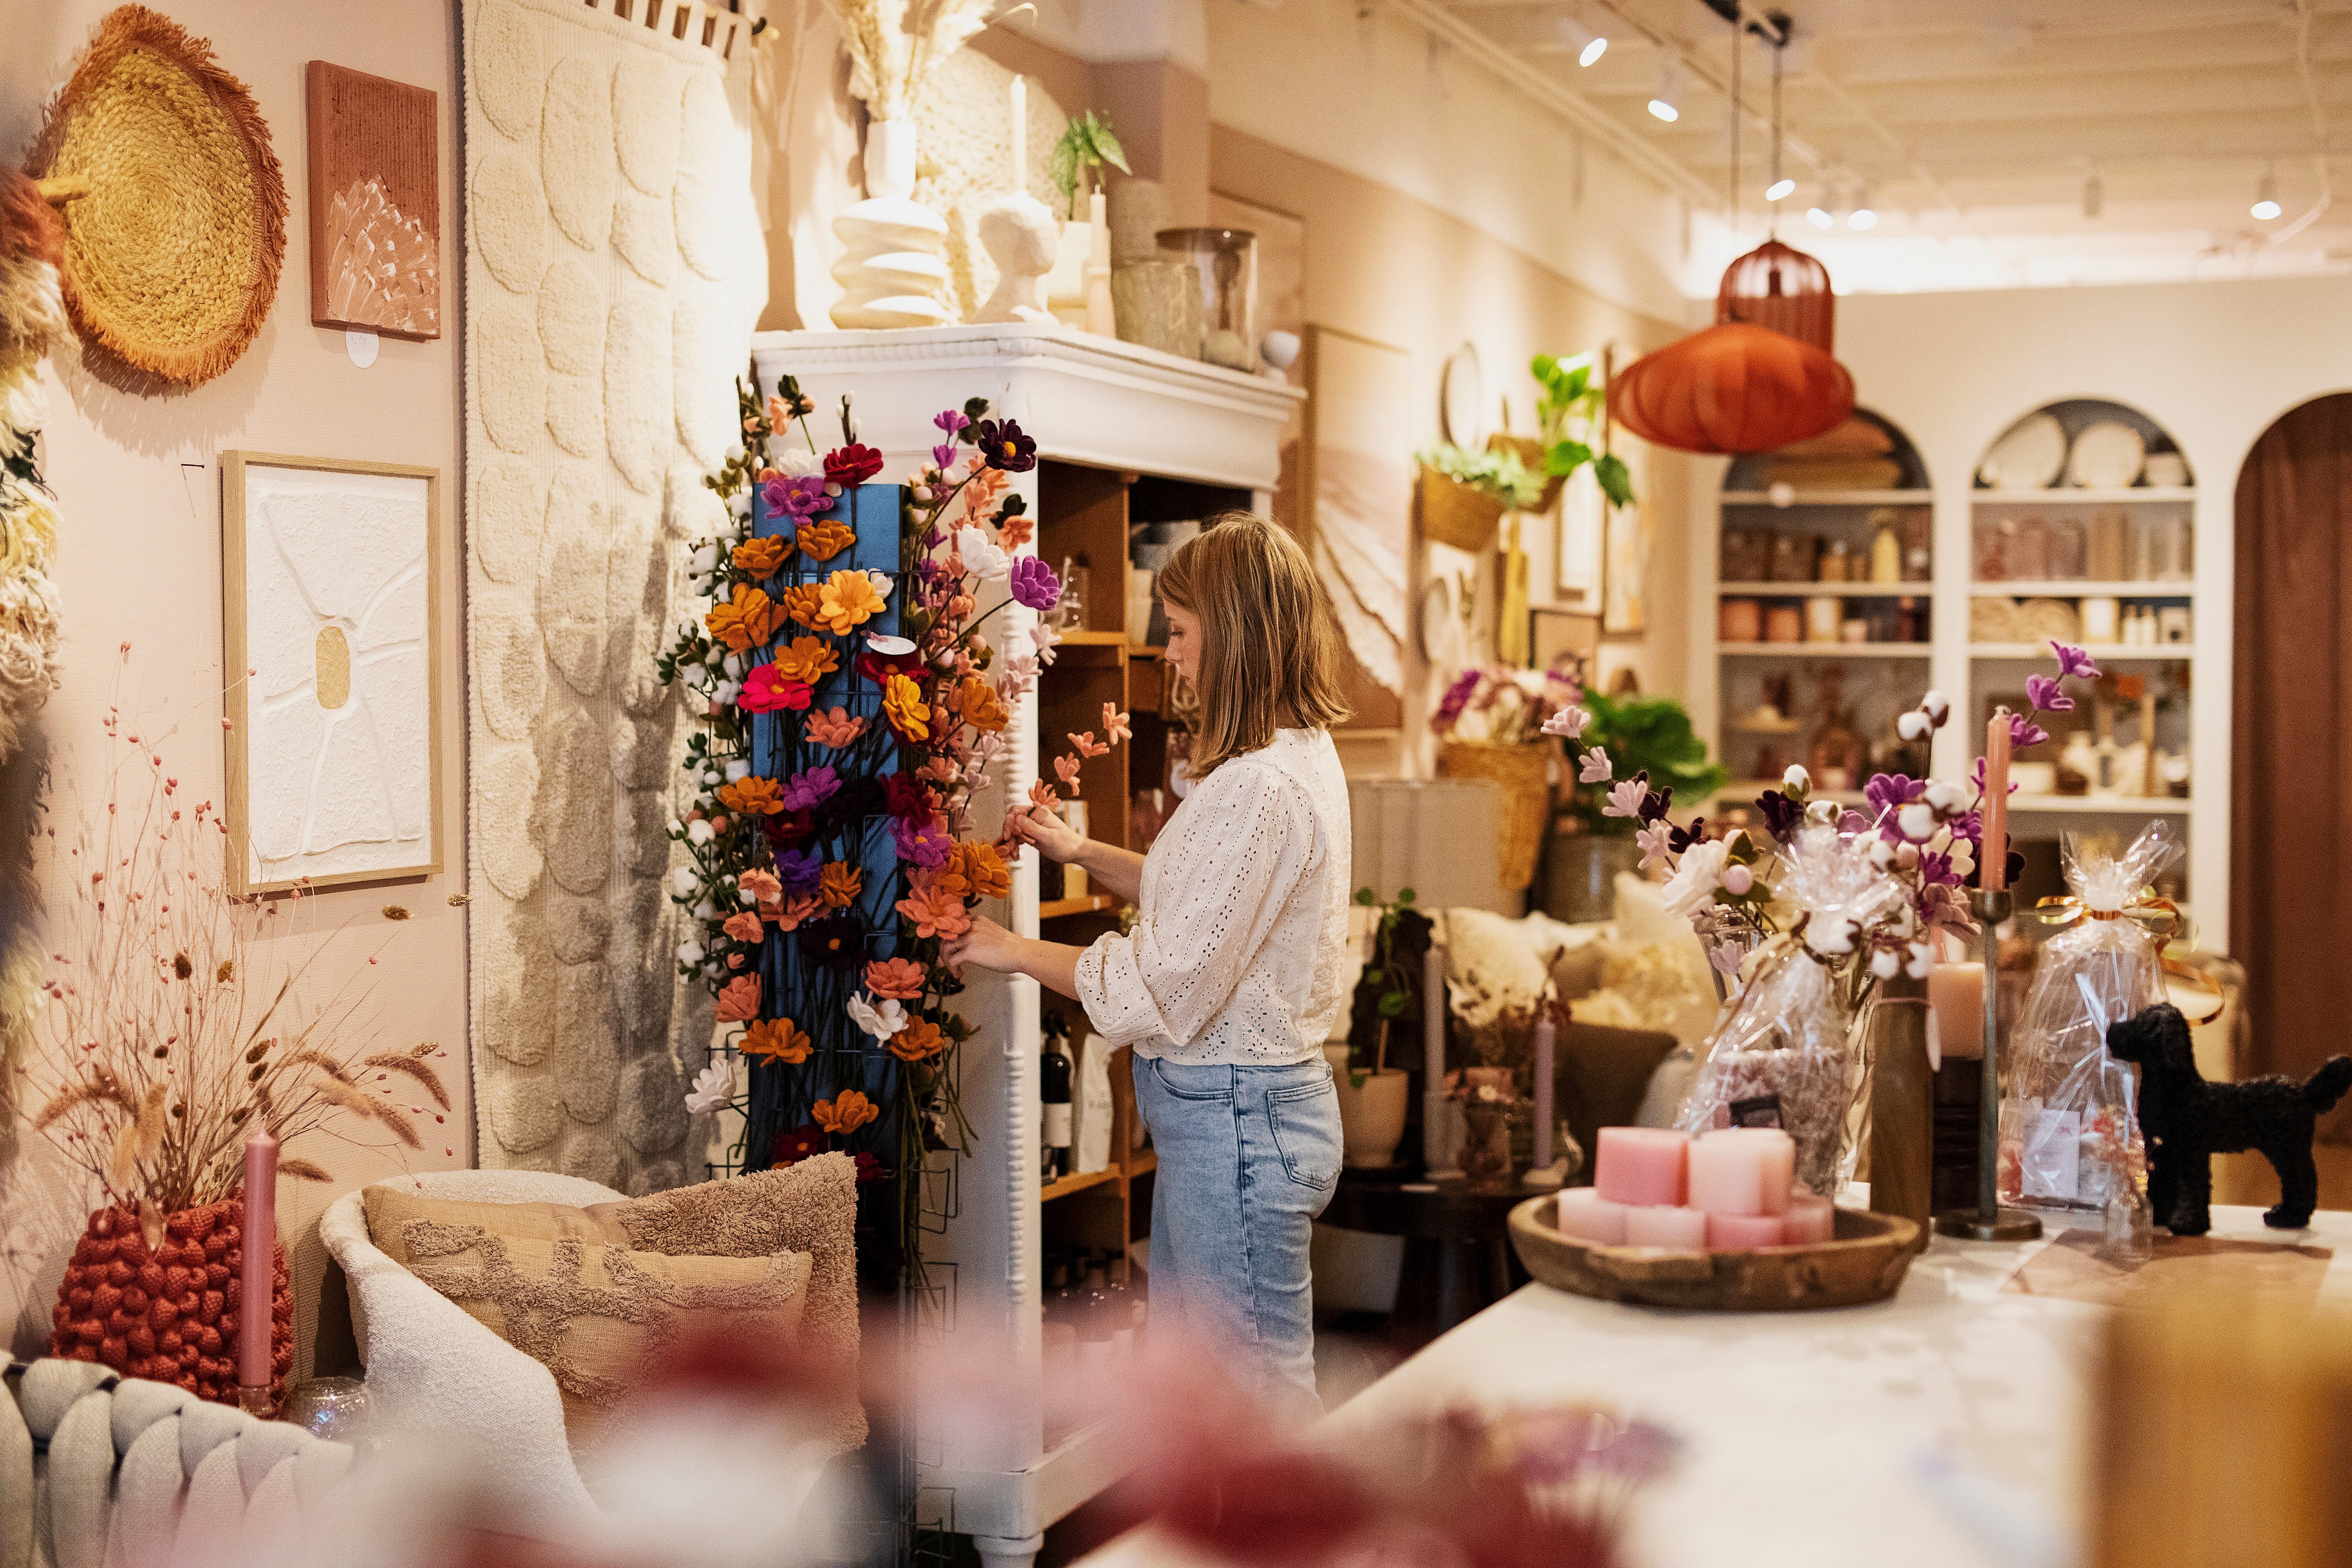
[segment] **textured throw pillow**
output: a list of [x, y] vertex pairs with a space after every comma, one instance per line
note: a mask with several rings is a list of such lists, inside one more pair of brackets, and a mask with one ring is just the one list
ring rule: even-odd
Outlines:
[[812, 1262], [805, 1251], [742, 1258], [680, 1256], [638, 1251], [595, 1234], [586, 1211], [543, 1204], [505, 1205], [437, 1200], [384, 1186], [367, 1193], [370, 1234], [377, 1247], [509, 1342], [548, 1367], [559, 1388], [569, 1434], [575, 1445], [653, 1361], [685, 1334], [719, 1328], [768, 1339], [795, 1334], [805, 1305]]

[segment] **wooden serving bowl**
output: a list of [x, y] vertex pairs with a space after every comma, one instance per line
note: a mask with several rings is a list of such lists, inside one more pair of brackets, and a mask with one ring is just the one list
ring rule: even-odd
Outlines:
[[1587, 1297], [1660, 1307], [1717, 1311], [1800, 1310], [1859, 1305], [1886, 1299], [1895, 1292], [1922, 1240], [1919, 1226], [1904, 1217], [1839, 1208], [1834, 1213], [1833, 1240], [1824, 1243], [1708, 1253], [1598, 1245], [1568, 1237], [1556, 1228], [1557, 1194], [1545, 1194], [1519, 1204], [1508, 1214], [1508, 1230], [1519, 1258], [1536, 1280]]

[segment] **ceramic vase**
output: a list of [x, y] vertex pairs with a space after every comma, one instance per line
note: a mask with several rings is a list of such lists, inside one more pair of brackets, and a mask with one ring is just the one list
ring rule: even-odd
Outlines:
[[1378, 1072], [1350, 1073], [1342, 1063], [1334, 1074], [1343, 1129], [1344, 1163], [1350, 1168], [1385, 1168], [1391, 1164], [1404, 1134], [1409, 1098], [1409, 1074], [1393, 1067]]
[[[133, 1210], [117, 1205], [94, 1211], [65, 1272], [53, 1318], [52, 1355], [97, 1362], [130, 1376], [173, 1384], [208, 1401], [235, 1405], [238, 1400], [237, 1333], [240, 1310], [243, 1198], [234, 1197], [167, 1215], [161, 1242], [151, 1250]], [[292, 1362], [293, 1302], [284, 1247], [274, 1243], [271, 1400], [282, 1396]]]
[[833, 227], [845, 248], [831, 273], [845, 292], [829, 311], [835, 326], [853, 330], [880, 330], [940, 325], [949, 315], [938, 295], [948, 276], [944, 258], [946, 226], [940, 216], [911, 199], [916, 166], [917, 126], [912, 121], [876, 121], [869, 125], [865, 158], [867, 197], [835, 218]]
[[1874, 1212], [1901, 1215], [1920, 1225], [1922, 1244], [1928, 1234], [1933, 1207], [1932, 1174], [1934, 1075], [1927, 1053], [1927, 981], [1900, 974], [1879, 982], [1879, 1003], [1872, 1011], [1869, 1044], [1869, 1128], [1871, 1207]]

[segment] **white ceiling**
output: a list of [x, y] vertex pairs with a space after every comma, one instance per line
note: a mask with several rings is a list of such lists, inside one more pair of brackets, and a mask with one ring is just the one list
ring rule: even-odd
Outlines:
[[[2352, 0], [1748, 0], [1749, 15], [1781, 11], [1793, 20], [1783, 83], [1784, 169], [1799, 184], [1780, 212], [1781, 237], [1823, 258], [1842, 292], [2011, 287], [2352, 272], [2352, 160], [2329, 146], [2352, 121]], [[1729, 227], [1732, 26], [1700, 0], [1391, 0], [1430, 26], [1433, 38], [1474, 55], [1694, 201], [1691, 290], [1711, 294], [1713, 273], [1762, 234], [1769, 157], [1770, 49], [1752, 37], [1741, 54], [1739, 226]], [[1665, 67], [1679, 74], [1679, 121], [1668, 125], [1647, 111]], [[2259, 222], [2249, 212], [2266, 173], [2274, 178], [2282, 216]], [[1579, 26], [1608, 37], [1607, 51], [1589, 68], [1578, 64]], [[1849, 228], [1843, 213], [1865, 198], [1880, 222], [1865, 234]], [[1804, 216], [1816, 204], [1840, 216], [1826, 233]], [[2086, 184], [2095, 178], [2102, 200], [2096, 216], [2085, 216]]]

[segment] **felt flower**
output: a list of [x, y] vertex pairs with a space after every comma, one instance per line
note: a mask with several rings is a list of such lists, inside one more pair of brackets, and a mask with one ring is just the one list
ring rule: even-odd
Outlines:
[[789, 850], [779, 854], [776, 859], [778, 876], [786, 890], [798, 894], [815, 893], [820, 886], [824, 861], [818, 851], [797, 852]]
[[738, 1045], [738, 1051], [744, 1056], [763, 1058], [777, 1063], [797, 1064], [805, 1060], [813, 1050], [813, 1039], [807, 1032], [799, 1028], [789, 1017], [751, 1022]]
[[828, 519], [804, 522], [798, 529], [797, 539], [800, 549], [809, 559], [819, 562], [828, 562], [856, 542], [856, 537], [852, 530], [836, 520]]
[[751, 911], [742, 911], [732, 915], [725, 921], [722, 929], [730, 939], [742, 943], [752, 944], [762, 941], [765, 927], [760, 914]]
[[757, 713], [786, 710], [801, 710], [809, 708], [813, 700], [813, 689], [806, 682], [788, 676], [775, 664], [765, 664], [757, 667], [748, 675], [737, 699], [737, 705], [747, 711]]
[[774, 1168], [783, 1168], [827, 1152], [825, 1146], [827, 1140], [823, 1129], [812, 1122], [793, 1131], [779, 1133], [773, 1148], [772, 1162]]
[[685, 1099], [685, 1107], [690, 1114], [707, 1114], [723, 1108], [731, 1100], [732, 1079], [722, 1062], [711, 1062], [698, 1074]]
[[734, 547], [730, 555], [732, 564], [738, 569], [758, 577], [770, 577], [780, 570], [793, 550], [793, 542], [781, 535], [764, 535], [749, 540]]
[[989, 468], [1005, 472], [1024, 472], [1035, 467], [1036, 442], [1022, 430], [1017, 421], [1009, 418], [1003, 421], [981, 420], [974, 430], [974, 440]]
[[[1052, 610], [1059, 600], [1061, 586], [1054, 572], [1042, 559], [1033, 554], [1018, 557], [1013, 563], [1010, 574], [1010, 592], [1013, 598], [1025, 606], [1041, 614]], [[1038, 639], [1041, 655], [1051, 643], [1044, 639]]]
[[933, 793], [916, 779], [902, 773], [884, 775], [881, 782], [886, 810], [893, 816], [926, 820], [938, 809], [938, 802]]
[[925, 1060], [940, 1053], [948, 1044], [947, 1037], [937, 1024], [928, 1019], [915, 1019], [903, 1030], [887, 1041], [887, 1048], [895, 1056], [910, 1063]]
[[934, 818], [919, 821], [901, 817], [893, 819], [890, 827], [899, 859], [909, 864], [933, 869], [944, 865], [953, 847], [953, 840], [946, 828]]
[[[946, 437], [952, 439], [970, 427], [971, 421], [964, 413], [955, 409], [947, 409], [934, 416], [933, 423]], [[950, 458], [942, 461], [942, 468], [952, 459], [952, 452]]]
[[2028, 699], [2032, 707], [2040, 710], [2056, 712], [2073, 711], [2075, 706], [2074, 699], [2063, 693], [2058, 679], [2035, 674], [2028, 677], [2026, 686]]
[[2049, 735], [2046, 730], [2032, 721], [2028, 715], [2012, 714], [2011, 721], [2011, 742], [2013, 749], [2021, 749], [2041, 744], [2048, 741]]
[[2053, 640], [2051, 644], [2057, 659], [2061, 677], [2074, 677], [2094, 680], [2100, 679], [2102, 671], [2084, 648], [2063, 644]]
[[930, 707], [922, 700], [920, 690], [914, 681], [900, 674], [893, 674], [888, 678], [885, 690], [884, 715], [891, 729], [907, 741], [919, 743], [929, 739]]
[[928, 972], [922, 964], [901, 957], [869, 962], [866, 969], [866, 981], [868, 991], [877, 997], [902, 1000], [920, 998], [928, 985]]
[[814, 833], [816, 825], [811, 813], [805, 811], [783, 812], [761, 820], [771, 851], [778, 851], [796, 847]]
[[765, 482], [761, 487], [762, 498], [771, 513], [804, 518], [827, 509], [833, 499], [826, 494], [824, 478], [819, 473], [793, 477], [781, 475]]
[[862, 869], [846, 862], [835, 861], [824, 865], [820, 876], [819, 897], [827, 907], [838, 909], [846, 907], [853, 903], [862, 889]]
[[893, 907], [913, 925], [916, 937], [950, 939], [970, 929], [971, 920], [961, 900], [934, 885], [918, 885]]
[[760, 1002], [760, 984], [755, 976], [740, 975], [727, 983], [718, 994], [715, 1016], [719, 1022], [741, 1022], [756, 1017]]
[[1580, 784], [1592, 784], [1611, 781], [1613, 776], [1613, 765], [1608, 752], [1598, 747], [1581, 752], [1579, 779]]
[[885, 689], [892, 676], [904, 676], [911, 679], [919, 679], [926, 670], [924, 660], [912, 643], [898, 637], [869, 637], [866, 650], [859, 654], [856, 662], [858, 673]]
[[831, 797], [841, 786], [836, 770], [829, 766], [816, 766], [793, 775], [783, 785], [781, 798], [783, 806], [793, 811], [811, 811]]
[[1107, 741], [1115, 743], [1131, 739], [1132, 732], [1129, 715], [1118, 710], [1115, 703], [1106, 702], [1103, 706], [1103, 721]]
[[737, 885], [740, 891], [751, 893], [758, 904], [772, 904], [782, 897], [783, 889], [780, 880], [772, 873], [763, 869], [752, 869], [740, 873]]
[[956, 447], [951, 444], [943, 443], [930, 447], [929, 452], [935, 467], [943, 472], [953, 465], [957, 457]]
[[1710, 903], [1720, 880], [1729, 851], [1728, 840], [1719, 839], [1696, 845], [1685, 854], [1679, 867], [1662, 890], [1661, 904], [1670, 913], [1685, 918]]
[[852, 1020], [863, 1032], [878, 1040], [886, 1040], [907, 1026], [909, 1021], [900, 1001], [886, 1000], [876, 1005], [853, 993], [845, 1002], [845, 1010]]
[[835, 749], [848, 747], [863, 733], [866, 721], [862, 718], [849, 715], [845, 707], [836, 706], [830, 710], [811, 711], [803, 722], [803, 735], [817, 744]]
[[839, 658], [832, 645], [818, 637], [803, 636], [793, 639], [789, 646], [779, 646], [772, 655], [775, 667], [786, 677], [814, 686], [839, 667]]
[[865, 1094], [856, 1089], [844, 1089], [835, 1099], [817, 1101], [811, 1113], [818, 1124], [835, 1135], [845, 1136], [878, 1118], [880, 1110]]
[[825, 455], [823, 465], [823, 471], [827, 481], [846, 489], [861, 484], [879, 474], [884, 467], [883, 455], [876, 449], [856, 442], [852, 442]]
[[1029, 795], [1030, 803], [1034, 806], [1042, 806], [1051, 810], [1058, 810], [1059, 800], [1052, 785], [1042, 779], [1033, 781]]
[[753, 775], [747, 776], [723, 786], [717, 793], [718, 801], [731, 810], [747, 815], [771, 816], [785, 809], [776, 781]]
[[1006, 574], [1011, 567], [1006, 552], [991, 542], [983, 530], [967, 525], [958, 531], [956, 536], [957, 549], [969, 573], [982, 581], [990, 581]]
[[1733, 976], [1738, 973], [1745, 956], [1744, 950], [1738, 942], [1726, 940], [1709, 950], [1709, 963], [1714, 970], [1727, 976]]
[[1062, 785], [1074, 799], [1077, 796], [1082, 763], [1079, 758], [1065, 755], [1054, 758], [1054, 769]]
[[737, 653], [745, 652], [770, 640], [779, 624], [778, 607], [764, 592], [749, 584], [737, 584], [730, 601], [714, 605], [705, 617], [706, 626], [712, 637]]
[[1091, 759], [1107, 754], [1110, 749], [1108, 745], [1096, 741], [1091, 731], [1067, 733], [1066, 737], [1081, 759]]
[[824, 969], [841, 973], [853, 970], [859, 966], [862, 953], [862, 930], [853, 917], [837, 913], [803, 924], [796, 935], [803, 955]]
[[993, 845], [975, 840], [959, 842], [950, 855], [947, 868], [962, 884], [965, 898], [1007, 898], [1010, 892], [1009, 872]]
[[1632, 818], [1637, 817], [1644, 796], [1647, 793], [1645, 780], [1637, 778], [1618, 783], [1611, 789], [1601, 811], [1601, 816]]
[[1030, 628], [1029, 635], [1040, 664], [1046, 666], [1052, 665], [1057, 657], [1057, 646], [1061, 640], [1059, 631], [1049, 623], [1040, 621]]
[[992, 687], [976, 675], [966, 678], [955, 690], [950, 700], [953, 709], [965, 723], [977, 730], [992, 732], [1003, 730], [1010, 721], [1010, 716]]
[[763, 910], [763, 918], [773, 922], [781, 932], [794, 932], [803, 922], [817, 916], [824, 907], [821, 898], [814, 894], [801, 894], [786, 899], [772, 913]]
[[1544, 734], [1563, 737], [1572, 741], [1580, 738], [1591, 721], [1591, 714], [1580, 707], [1570, 705], [1559, 710], [1545, 721], [1541, 728]]
[[1769, 832], [1776, 840], [1786, 843], [1801, 824], [1804, 815], [1802, 804], [1780, 791], [1766, 791], [1758, 796], [1757, 805]]
[[824, 626], [822, 611], [824, 584], [808, 583], [784, 588], [778, 598], [783, 611], [793, 622], [813, 630]]
[[853, 570], [835, 571], [822, 586], [816, 622], [837, 635], [845, 635], [884, 609], [884, 598], [866, 574]]
[[1640, 868], [1645, 870], [1654, 863], [1664, 858], [1667, 852], [1671, 829], [1662, 823], [1636, 831], [1635, 839], [1641, 856]]

